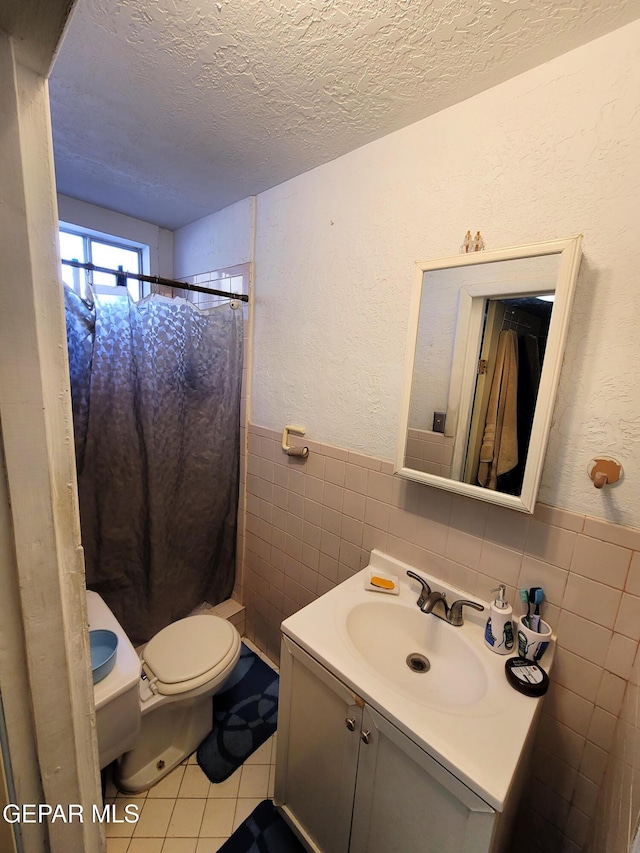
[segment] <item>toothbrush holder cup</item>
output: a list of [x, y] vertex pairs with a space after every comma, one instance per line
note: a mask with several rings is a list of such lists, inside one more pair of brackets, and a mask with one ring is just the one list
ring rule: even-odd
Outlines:
[[519, 617], [517, 627], [517, 646], [518, 654], [521, 658], [536, 662], [540, 661], [548, 647], [552, 636], [552, 628], [545, 622], [540, 619], [538, 632], [524, 625], [523, 617]]

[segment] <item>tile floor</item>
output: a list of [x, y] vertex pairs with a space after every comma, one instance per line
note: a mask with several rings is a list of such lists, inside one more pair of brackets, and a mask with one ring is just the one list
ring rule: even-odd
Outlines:
[[[107, 853], [214, 853], [262, 800], [273, 796], [275, 751], [275, 734], [223, 783], [211, 784], [197, 763], [195, 754], [176, 768], [152, 789], [134, 797], [120, 794], [111, 783], [107, 784], [105, 802], [116, 804], [116, 818], [125, 819], [124, 807], [130, 803], [138, 806], [140, 818], [136, 823], [107, 823]], [[246, 644], [275, 669], [275, 665], [244, 638]]]

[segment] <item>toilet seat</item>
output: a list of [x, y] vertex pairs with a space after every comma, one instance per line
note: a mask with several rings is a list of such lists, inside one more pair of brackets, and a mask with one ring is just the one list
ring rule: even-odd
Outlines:
[[240, 636], [234, 626], [228, 621], [216, 616], [202, 615], [187, 617], [167, 626], [151, 639], [145, 648], [142, 657], [143, 668], [149, 679], [152, 691], [164, 695], [174, 695], [188, 692], [219, 678], [236, 659], [240, 643]]

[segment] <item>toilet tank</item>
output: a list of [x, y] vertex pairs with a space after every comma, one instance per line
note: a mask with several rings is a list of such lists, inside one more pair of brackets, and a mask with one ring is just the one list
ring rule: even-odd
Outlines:
[[114, 760], [134, 746], [139, 732], [141, 716], [139, 694], [139, 684], [141, 672], [141, 662], [132, 644], [117, 620], [104, 601], [98, 594], [88, 590], [86, 594], [89, 626], [89, 630], [106, 629], [113, 631], [118, 636], [118, 643], [115, 666], [106, 677], [94, 685], [94, 696], [100, 769], [104, 768]]

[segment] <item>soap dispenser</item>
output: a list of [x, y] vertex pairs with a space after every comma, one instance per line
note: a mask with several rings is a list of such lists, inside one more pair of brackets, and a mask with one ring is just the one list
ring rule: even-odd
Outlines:
[[490, 612], [485, 629], [485, 643], [494, 653], [505, 655], [511, 653], [514, 647], [514, 636], [512, 620], [512, 608], [506, 599], [506, 587], [503, 583], [497, 588], [490, 591], [499, 593], [490, 606]]

